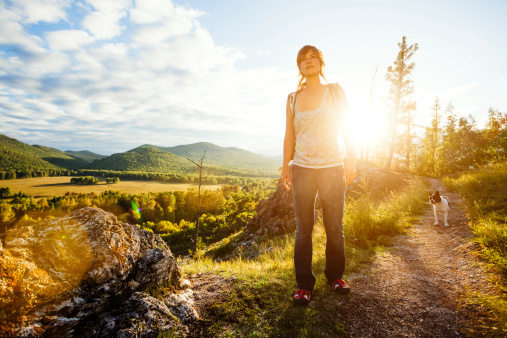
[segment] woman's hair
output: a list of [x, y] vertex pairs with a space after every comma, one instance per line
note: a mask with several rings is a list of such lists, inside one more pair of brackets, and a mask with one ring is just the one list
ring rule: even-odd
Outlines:
[[320, 70], [320, 75], [327, 81], [324, 76], [323, 71], [325, 64], [323, 57], [323, 53], [318, 49], [314, 46], [308, 45], [304, 45], [299, 51], [297, 55], [297, 64], [299, 72], [298, 76], [302, 76], [301, 77], [298, 84], [297, 91], [299, 91], [305, 88], [306, 86], [306, 82], [303, 82], [305, 79], [300, 70], [300, 65], [303, 58], [309, 51], [312, 51], [318, 58], [320, 62], [321, 67]]

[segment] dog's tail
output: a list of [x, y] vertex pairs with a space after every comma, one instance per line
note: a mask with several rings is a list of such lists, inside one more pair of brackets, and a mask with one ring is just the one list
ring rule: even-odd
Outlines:
[[451, 206], [449, 199], [446, 197], [442, 197], [445, 198], [448, 203], [449, 209]]

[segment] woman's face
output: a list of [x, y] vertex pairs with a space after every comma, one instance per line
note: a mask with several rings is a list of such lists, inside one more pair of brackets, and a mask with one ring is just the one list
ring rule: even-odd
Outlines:
[[321, 66], [318, 55], [313, 51], [309, 50], [306, 54], [301, 60], [299, 66], [301, 74], [305, 77], [321, 74], [320, 73]]

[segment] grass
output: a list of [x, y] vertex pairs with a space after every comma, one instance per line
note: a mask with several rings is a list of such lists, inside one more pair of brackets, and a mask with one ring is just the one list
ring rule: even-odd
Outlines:
[[486, 324], [493, 335], [507, 335], [507, 188], [507, 162], [505, 162], [481, 168], [477, 170], [454, 176], [444, 178], [443, 182], [449, 188], [461, 194], [466, 202], [472, 222], [471, 228], [474, 232], [477, 253], [489, 264], [490, 280], [497, 285], [499, 291], [498, 295], [490, 295], [476, 294], [471, 296], [473, 302], [490, 309], [494, 322]]
[[[100, 182], [95, 185], [78, 185], [70, 183], [71, 176], [60, 177], [47, 177], [11, 180], [4, 180], [0, 181], [0, 187], [10, 187], [14, 193], [23, 192], [35, 198], [51, 198], [54, 196], [61, 196], [70, 191], [77, 193], [88, 193], [92, 192], [99, 194], [107, 190], [113, 190], [131, 194], [137, 194], [150, 192], [155, 193], [169, 191], [186, 191], [191, 188], [197, 186], [193, 184], [173, 183], [153, 181], [121, 181], [115, 184], [105, 184], [105, 178], [99, 178]], [[206, 185], [202, 188], [214, 190], [220, 187], [220, 185]]]
[[[342, 336], [346, 334], [343, 325], [328, 314], [339, 311], [339, 305], [333, 300], [331, 288], [327, 284], [323, 274], [325, 263], [325, 233], [322, 223], [318, 221], [314, 230], [314, 245], [313, 266], [317, 281], [313, 294], [313, 300], [309, 307], [301, 308], [292, 306], [291, 296], [296, 287], [293, 263], [294, 234], [271, 239], [257, 245], [256, 250], [263, 252], [251, 260], [242, 256], [223, 262], [214, 261], [211, 257], [203, 255], [186, 263], [180, 262], [186, 274], [201, 273], [219, 274], [236, 280], [233, 287], [227, 290], [225, 298], [215, 300], [207, 317], [202, 320], [209, 336], [252, 337], [279, 336], [294, 337]], [[404, 233], [422, 211], [426, 198], [426, 185], [423, 179], [414, 178], [407, 181], [402, 189], [381, 201], [372, 199], [371, 194], [365, 193], [361, 197], [346, 204], [344, 224], [347, 263], [345, 278], [353, 272], [365, 270], [365, 264], [369, 263], [377, 252], [384, 252], [394, 235]]]

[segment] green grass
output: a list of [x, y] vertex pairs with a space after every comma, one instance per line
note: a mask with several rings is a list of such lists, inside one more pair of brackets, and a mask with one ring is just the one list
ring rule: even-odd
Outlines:
[[[248, 259], [240, 254], [237, 258], [222, 262], [214, 261], [211, 257], [203, 255], [182, 265], [186, 274], [203, 273], [219, 274], [234, 279], [233, 287], [227, 290], [224, 298], [215, 301], [207, 315], [202, 322], [210, 336], [253, 337], [275, 336], [292, 337], [341, 336], [346, 334], [343, 325], [328, 314], [339, 310], [339, 306], [333, 299], [332, 290], [327, 284], [323, 274], [325, 263], [325, 233], [322, 223], [318, 221], [314, 230], [314, 245], [313, 266], [317, 281], [310, 306], [305, 308], [293, 307], [291, 297], [296, 287], [293, 263], [294, 235], [270, 239], [257, 245], [256, 250], [264, 251], [253, 259]], [[426, 184], [424, 180], [415, 178], [408, 180], [402, 189], [382, 201], [376, 201], [367, 193], [355, 200], [349, 200], [345, 208], [344, 229], [346, 236], [346, 251], [347, 263], [345, 278], [353, 272], [365, 270], [365, 264], [369, 263], [378, 251], [384, 252], [384, 246], [389, 245], [394, 235], [404, 233], [421, 212], [426, 198]], [[221, 245], [228, 245], [226, 241]]]
[[467, 204], [472, 221], [471, 227], [474, 232], [477, 253], [488, 263], [491, 273], [490, 278], [492, 282], [498, 286], [499, 295], [483, 295], [479, 294], [471, 295], [472, 302], [482, 305], [491, 310], [494, 321], [487, 324], [492, 334], [507, 335], [507, 329], [507, 196], [507, 161], [459, 175], [444, 178], [443, 182], [449, 188], [461, 194]]

